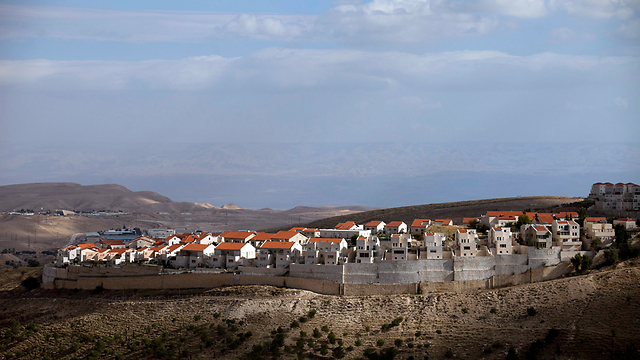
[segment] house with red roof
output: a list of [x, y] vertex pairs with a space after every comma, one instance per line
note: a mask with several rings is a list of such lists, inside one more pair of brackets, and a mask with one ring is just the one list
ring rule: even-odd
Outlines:
[[386, 260], [398, 261], [405, 260], [417, 260], [417, 254], [411, 254], [410, 251], [412, 244], [412, 239], [410, 234], [406, 234], [392, 234], [387, 241], [381, 241], [381, 245], [382, 249], [386, 250], [384, 258]]
[[305, 264], [313, 264], [336, 265], [346, 263], [348, 256], [348, 244], [344, 238], [340, 239], [334, 238], [311, 238], [305, 245], [303, 255]]
[[234, 269], [242, 265], [246, 265], [245, 260], [256, 259], [256, 249], [250, 242], [224, 242], [217, 245], [213, 259], [213, 263], [214, 267], [221, 268]]
[[608, 183], [597, 183], [593, 184], [589, 195], [589, 199], [595, 200], [595, 209], [602, 210], [640, 210], [640, 186], [633, 183], [618, 183], [614, 184], [606, 182]]
[[281, 231], [271, 236], [270, 241], [291, 242], [295, 242], [301, 245], [305, 244], [307, 242], [308, 238], [301, 233], [293, 231]]
[[426, 233], [423, 235], [424, 247], [424, 253], [421, 253], [420, 258], [423, 259], [443, 259], [443, 252], [445, 244], [446, 238], [445, 233]]
[[582, 249], [582, 243], [580, 240], [580, 227], [578, 223], [574, 221], [564, 221], [554, 220], [551, 227], [553, 242], [553, 246], [560, 246], [562, 251], [578, 251]]
[[457, 229], [455, 235], [455, 240], [458, 248], [456, 252], [456, 256], [467, 257], [471, 257], [476, 256], [478, 251], [477, 246], [478, 237], [476, 231], [472, 229]]
[[531, 222], [531, 223], [541, 225], [551, 225], [556, 218], [555, 218], [554, 214], [550, 213], [549, 213], [527, 212], [526, 214]]
[[132, 240], [131, 241], [128, 245], [129, 248], [134, 249], [139, 249], [139, 248], [152, 246], [155, 244], [155, 240], [143, 235], [136, 238]]
[[74, 263], [85, 261], [89, 253], [92, 253], [98, 250], [98, 247], [93, 244], [80, 244], [76, 246], [73, 245], [64, 247], [58, 250], [56, 256], [56, 265], [61, 267], [69, 264]]
[[634, 220], [629, 218], [618, 218], [613, 221], [613, 226], [620, 225], [624, 226], [626, 230], [630, 230], [635, 228], [636, 224]]
[[480, 219], [480, 223], [487, 226], [488, 228], [499, 227], [503, 227], [510, 223], [516, 224], [519, 216], [524, 213], [521, 211], [487, 211], [486, 215], [482, 215]]
[[387, 234], [393, 234], [406, 233], [407, 231], [407, 224], [401, 221], [393, 221], [389, 223], [387, 223], [384, 227], [384, 233]]
[[356, 254], [355, 263], [373, 263], [382, 259], [382, 255], [384, 252], [381, 248], [380, 241], [377, 236], [359, 236], [356, 240]]
[[257, 232], [255, 236], [251, 238], [248, 242], [252, 244], [256, 249], [260, 248], [260, 247], [264, 242], [269, 241], [272, 237], [276, 235], [275, 233]]
[[488, 237], [488, 242], [490, 251], [495, 255], [504, 255], [513, 254], [512, 244], [513, 240], [513, 235], [510, 227], [495, 227], [490, 229]]
[[551, 249], [553, 242], [550, 226], [539, 225], [533, 224], [526, 224], [521, 226], [520, 237], [525, 241], [528, 246], [532, 246], [538, 249]]
[[106, 254], [105, 261], [106, 261], [115, 265], [118, 265], [131, 262], [135, 260], [135, 250], [128, 248], [117, 248], [115, 249], [108, 249]]
[[225, 242], [246, 243], [257, 234], [252, 231], [225, 231], [219, 235], [220, 242]]
[[360, 225], [358, 225], [354, 222], [352, 221], [348, 221], [346, 222], [337, 224], [334, 228], [338, 230], [360, 230], [364, 228]]
[[193, 242], [183, 246], [179, 251], [174, 262], [174, 266], [178, 267], [193, 268], [199, 267], [207, 265], [212, 266], [211, 256], [213, 255], [216, 247], [214, 245], [200, 244]]
[[97, 246], [98, 245], [102, 248], [107, 248], [112, 249], [123, 248], [127, 247], [123, 240], [119, 239], [115, 240], [102, 240], [97, 242]]
[[599, 242], [599, 246], [603, 247], [611, 245], [615, 239], [615, 232], [612, 224], [607, 222], [606, 218], [602, 217], [588, 217], [584, 219], [583, 226], [583, 233], [585, 234], [584, 243], [584, 247], [591, 250], [593, 241]]
[[315, 228], [305, 228], [304, 230], [300, 231], [300, 233], [308, 238], [320, 237], [320, 233], [319, 229]]
[[453, 220], [449, 219], [435, 219], [432, 223], [433, 225], [446, 226], [452, 226], [454, 225]]
[[302, 246], [300, 243], [292, 241], [287, 241], [269, 240], [262, 244], [259, 250], [257, 262], [258, 266], [270, 268], [286, 268], [292, 263], [297, 263], [302, 254]]
[[372, 220], [374, 221], [370, 221], [364, 225], [364, 230], [369, 230], [373, 234], [384, 231], [384, 227], [386, 226], [386, 223], [382, 221], [376, 220]]
[[411, 234], [416, 236], [423, 235], [426, 233], [426, 229], [431, 225], [431, 220], [429, 219], [415, 219], [412, 224], [411, 223], [410, 230]]

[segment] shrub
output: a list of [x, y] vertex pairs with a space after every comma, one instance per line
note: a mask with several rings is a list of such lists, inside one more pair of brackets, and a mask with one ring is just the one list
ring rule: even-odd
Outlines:
[[609, 248], [604, 251], [604, 256], [606, 260], [605, 264], [608, 265], [613, 265], [618, 263], [619, 261], [617, 249]]
[[327, 337], [329, 341], [331, 344], [335, 344], [336, 340], [336, 335], [332, 332], [330, 332]]
[[313, 333], [313, 337], [316, 338], [320, 338], [322, 335], [320, 331], [316, 328], [314, 328]]
[[438, 329], [437, 331], [436, 329], [436, 333], [438, 334], [442, 334], [442, 331]]
[[30, 276], [25, 279], [21, 281], [21, 285], [26, 288], [26, 289], [31, 290], [37, 289], [40, 285], [40, 281], [39, 279], [35, 277]]
[[220, 317], [220, 313], [217, 312], [213, 314], [213, 316], [216, 320], [217, 319]]
[[415, 334], [415, 337], [420, 337], [422, 335], [421, 331], [417, 331]]
[[402, 321], [403, 321], [403, 317], [398, 317], [394, 319], [392, 323], [393, 326], [399, 326]]
[[401, 339], [395, 339], [394, 341], [394, 345], [397, 347], [401, 347], [403, 344], [403, 340]]
[[483, 349], [483, 350], [485, 354], [489, 354], [493, 352], [493, 349], [489, 346], [488, 346]]
[[323, 325], [321, 329], [323, 332], [327, 333], [331, 330], [327, 327], [329, 326]]
[[453, 350], [450, 348], [445, 352], [444, 357], [447, 358], [452, 358], [454, 355]]
[[307, 334], [305, 331], [301, 330], [300, 330], [299, 334], [299, 338], [304, 338], [308, 335]]
[[306, 323], [308, 320], [308, 318], [303, 316], [299, 318], [299, 322], [302, 323]]
[[194, 316], [194, 321], [196, 322], [200, 320], [201, 319], [201, 315], [197, 314], [195, 315]]
[[494, 307], [492, 307], [490, 311], [490, 313], [495, 314], [497, 313], [497, 309]]
[[360, 339], [357, 339], [355, 342], [355, 346], [359, 346], [358, 347], [362, 345], [362, 343]]
[[503, 347], [503, 344], [499, 341], [495, 341], [492, 345], [492, 347], [498, 349]]
[[464, 307], [466, 308], [462, 308], [462, 312], [465, 314], [468, 313], [468, 308]]
[[298, 321], [294, 320], [290, 325], [291, 328], [298, 328], [300, 325]]
[[384, 345], [385, 341], [382, 339], [378, 339], [376, 343], [378, 347], [379, 346], [380, 347]]
[[365, 329], [366, 332], [370, 332], [370, 326], [366, 326]]
[[551, 344], [557, 338], [559, 334], [559, 330], [554, 328], [551, 328], [548, 332], [545, 338], [545, 343], [547, 344]]
[[313, 319], [317, 312], [315, 309], [313, 309], [308, 312], [308, 317], [309, 319]]
[[410, 347], [410, 349], [414, 348], [414, 344], [411, 342], [410, 341], [407, 345], [409, 349]]
[[533, 307], [528, 307], [527, 310], [527, 315], [530, 316], [535, 316], [537, 314], [537, 310]]

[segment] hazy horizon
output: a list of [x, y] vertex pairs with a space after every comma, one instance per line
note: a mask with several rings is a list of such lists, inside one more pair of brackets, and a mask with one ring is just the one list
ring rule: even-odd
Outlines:
[[176, 201], [208, 202], [214, 205], [233, 203], [248, 208], [341, 205], [385, 207], [487, 198], [534, 195], [586, 196], [594, 181], [640, 182], [640, 3], [599, 0], [580, 2], [565, 0], [479, 0], [271, 1], [186, 1], [127, 1], [28, 0], [0, 2], [0, 185], [34, 182], [118, 183], [133, 190], [153, 190]]

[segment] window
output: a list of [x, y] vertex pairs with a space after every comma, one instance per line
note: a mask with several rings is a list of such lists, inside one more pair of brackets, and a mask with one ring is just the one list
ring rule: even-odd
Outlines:
[[500, 248], [506, 248], [506, 244], [500, 244]]

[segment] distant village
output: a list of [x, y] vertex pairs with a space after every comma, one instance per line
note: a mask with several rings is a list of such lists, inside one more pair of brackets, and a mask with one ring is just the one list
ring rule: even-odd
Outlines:
[[[340, 223], [329, 229], [296, 227], [275, 233], [252, 231], [228, 231], [217, 234], [197, 231], [180, 233], [173, 229], [149, 229], [144, 236], [133, 230], [121, 229], [86, 234], [85, 243], [70, 245], [58, 250], [55, 265], [62, 267], [71, 264], [114, 264], [137, 263], [156, 264], [175, 269], [212, 268], [230, 270], [249, 267], [286, 269], [292, 264], [332, 265], [377, 263], [391, 261], [412, 261], [426, 259], [446, 259], [500, 256], [527, 253], [528, 248], [551, 249], [572, 253], [610, 246], [615, 238], [614, 226], [619, 225], [630, 231], [637, 229], [636, 219], [620, 218], [609, 222], [603, 217], [583, 217], [577, 212], [548, 213], [513, 211], [489, 211], [477, 218], [464, 218], [462, 224], [455, 225], [451, 219], [416, 219], [410, 224], [400, 221], [370, 221], [362, 225], [351, 221]], [[631, 183], [625, 184], [597, 183], [592, 186], [590, 197], [598, 208], [636, 210], [640, 196], [640, 186]]]

